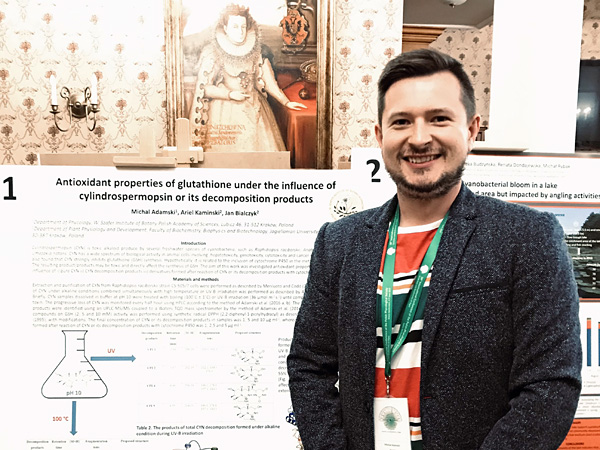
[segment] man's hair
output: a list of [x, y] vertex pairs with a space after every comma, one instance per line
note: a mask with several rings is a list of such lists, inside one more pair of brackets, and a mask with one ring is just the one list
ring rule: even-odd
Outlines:
[[461, 88], [461, 101], [465, 108], [468, 121], [476, 115], [474, 89], [468, 76], [465, 72], [461, 63], [452, 57], [448, 55], [432, 49], [419, 49], [403, 53], [389, 61], [385, 67], [378, 81], [378, 123], [382, 124], [383, 111], [385, 107], [385, 96], [390, 87], [396, 82], [404, 79], [432, 75], [441, 72], [447, 71], [453, 74], [459, 81]]
[[235, 4], [228, 4], [222, 12], [218, 23], [221, 27], [225, 27], [227, 24], [230, 16], [241, 16], [246, 18], [247, 28], [249, 30], [255, 26], [255, 22], [251, 15], [250, 16], [249, 8]]

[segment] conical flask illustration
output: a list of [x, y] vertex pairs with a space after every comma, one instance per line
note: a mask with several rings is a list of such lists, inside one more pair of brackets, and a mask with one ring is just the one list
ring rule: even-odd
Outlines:
[[41, 390], [43, 397], [57, 399], [100, 398], [104, 397], [108, 391], [107, 387], [95, 370], [85, 355], [85, 335], [88, 330], [63, 330], [65, 341], [65, 355], [43, 385]]

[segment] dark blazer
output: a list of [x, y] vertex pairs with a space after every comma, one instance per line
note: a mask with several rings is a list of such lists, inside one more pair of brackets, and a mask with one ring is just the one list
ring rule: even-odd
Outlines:
[[[421, 366], [421, 409], [423, 442], [425, 450], [514, 449], [557, 449], [571, 426], [581, 386], [581, 351], [576, 284], [560, 225], [551, 214], [473, 194], [463, 186], [449, 213], [432, 274], [425, 311]], [[305, 293], [297, 319], [288, 361], [289, 385], [296, 419], [305, 450], [365, 449], [374, 449], [373, 402], [376, 346], [375, 304], [377, 280], [387, 228], [398, 202], [395, 198], [381, 206], [323, 226], [316, 239]]]

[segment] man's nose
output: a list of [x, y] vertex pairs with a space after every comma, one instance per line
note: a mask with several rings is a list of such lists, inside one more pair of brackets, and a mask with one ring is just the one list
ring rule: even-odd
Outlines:
[[411, 131], [408, 142], [411, 146], [419, 148], [428, 145], [432, 139], [430, 129], [428, 124], [420, 120], [416, 120], [413, 124], [410, 131]]

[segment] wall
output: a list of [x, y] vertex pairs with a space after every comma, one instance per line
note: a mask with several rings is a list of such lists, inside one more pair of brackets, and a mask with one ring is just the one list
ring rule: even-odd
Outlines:
[[583, 26], [582, 35], [582, 44], [581, 59], [600, 59], [600, 0], [584, 0]]
[[334, 31], [334, 69], [333, 92], [333, 142], [332, 157], [335, 168], [339, 160], [347, 160], [353, 147], [378, 147], [373, 131], [377, 115], [376, 96], [376, 84], [382, 68], [389, 60], [401, 52], [401, 33], [403, 21], [403, 3], [398, 1], [375, 0], [368, 2], [357, 0], [337, 0], [335, 4]]
[[[574, 151], [576, 100], [581, 41], [583, 0], [560, 1], [556, 0], [502, 0], [495, 2], [492, 51], [493, 57], [489, 57], [489, 40], [480, 38], [479, 42], [471, 44], [476, 36], [454, 30], [454, 36], [467, 50], [464, 59], [470, 59], [469, 64], [478, 65], [488, 79], [478, 85], [479, 107], [486, 115], [488, 108], [490, 128], [486, 133], [486, 145], [499, 148], [516, 147], [527, 148], [531, 151], [563, 153]], [[402, 48], [399, 39], [402, 16], [400, 1], [376, 0], [366, 3], [360, 0], [336, 0], [335, 10], [333, 164], [348, 157], [352, 147], [377, 147], [373, 131], [376, 106], [375, 84], [382, 66]], [[437, 41], [437, 48], [448, 50], [445, 45]], [[486, 27], [481, 32], [487, 35], [493, 27]]]
[[524, 0], [504, 0], [495, 2], [494, 21], [493, 56], [490, 109], [490, 128], [486, 134], [486, 145], [497, 147], [522, 147], [534, 152], [544, 152], [557, 153], [574, 152], [577, 94], [583, 13], [583, 0], [558, 1]]
[[[486, 134], [486, 145], [499, 148], [514, 147], [527, 148], [531, 151], [561, 153], [574, 151], [575, 115], [582, 26], [583, 0], [558, 1], [536, 0], [502, 0], [495, 3], [492, 52], [493, 62], [491, 69], [489, 116], [490, 128]], [[353, 98], [351, 93], [344, 96], [335, 91], [334, 109], [343, 106], [344, 121], [336, 120], [334, 124], [334, 165], [338, 156], [345, 157], [353, 146], [376, 146], [370, 120], [364, 117], [364, 112], [375, 107], [375, 97], [363, 106], [358, 102], [340, 102], [340, 97]], [[347, 57], [342, 57], [336, 47], [336, 70], [342, 60], [347, 72], [356, 74], [361, 66], [370, 69], [359, 80], [375, 81], [385, 61], [381, 50], [365, 64], [360, 41], [353, 38], [360, 36], [362, 30], [347, 19], [338, 26], [341, 19], [336, 15], [336, 45], [339, 41], [339, 35], [346, 37]], [[364, 8], [359, 0], [337, 0], [337, 15], [342, 8], [346, 17], [356, 18], [368, 13], [373, 19], [371, 28], [385, 29], [386, 17], [388, 21], [398, 20], [399, 11], [389, 9], [398, 2], [380, 0], [369, 3], [369, 8]], [[398, 48], [396, 41], [385, 36], [376, 43], [391, 42], [391, 46], [383, 46], [386, 57]], [[355, 86], [365, 91], [366, 86], [354, 82]], [[341, 74], [335, 74], [336, 82]]]
[[[153, 0], [140, 12], [125, 7], [129, 2], [108, 1], [92, 6], [60, 9], [51, 1], [18, 0], [0, 2], [0, 164], [27, 164], [35, 162], [35, 152], [118, 152], [137, 151], [139, 124], [154, 122], [159, 146], [166, 143], [166, 123], [164, 65], [162, 15], [162, 0]], [[401, 48], [402, 1], [376, 0], [367, 3], [356, 0], [335, 0], [334, 41], [335, 68], [333, 86], [334, 90], [333, 159], [334, 165], [355, 146], [371, 147], [376, 146], [373, 130], [376, 114], [376, 83], [380, 70], [390, 58], [399, 53]], [[59, 133], [51, 122], [48, 78], [54, 70], [60, 86], [81, 87], [93, 70], [101, 75], [99, 90], [101, 104], [100, 123], [93, 133], [88, 132], [80, 121], [69, 133]], [[115, 18], [137, 24], [137, 29], [114, 34], [112, 24]], [[157, 16], [149, 19], [147, 15], [151, 10]], [[77, 13], [77, 20], [73, 20], [72, 13]]]
[[[337, 0], [335, 11], [334, 119], [333, 128], [333, 163], [336, 167], [338, 162], [348, 160], [352, 147], [378, 147], [373, 130], [377, 116], [376, 93], [376, 83], [382, 68], [389, 60], [400, 53], [403, 16], [402, 5], [398, 2], [379, 0], [369, 2], [369, 7], [364, 7], [364, 2], [357, 0]], [[448, 29], [429, 46], [454, 56], [463, 63], [474, 85], [478, 110], [482, 116], [482, 124], [487, 125], [489, 119], [492, 40], [493, 27], [489, 25], [479, 30], [457, 29]]]
[[[6, 0], [0, 2], [0, 164], [32, 164], [36, 162], [35, 152], [79, 153], [84, 152], [125, 152], [137, 150], [139, 127], [144, 124], [154, 124], [158, 145], [166, 145], [166, 86], [164, 74], [164, 31], [163, 6], [161, 0], [147, 0], [144, 8], [134, 7], [128, 1], [106, 0], [86, 5], [82, 2], [63, 0], [58, 1]], [[54, 73], [57, 78], [59, 89], [63, 86], [80, 89], [89, 84], [89, 77], [95, 72], [99, 80], [100, 115], [96, 129], [90, 133], [85, 126], [85, 120], [77, 122], [67, 133], [59, 132], [53, 124], [50, 109], [49, 76]]]
[[448, 28], [429, 46], [454, 57], [462, 63], [472, 82], [475, 92], [477, 111], [481, 116], [481, 125], [487, 127], [489, 123], [490, 89], [491, 83], [493, 28], [492, 24], [479, 29], [460, 29]]
[[[166, 143], [166, 120], [164, 66], [163, 8], [161, 0], [148, 0], [143, 10], [129, 6], [131, 2], [109, 0], [87, 7], [75, 2], [63, 8], [49, 0], [0, 0], [0, 164], [28, 164], [34, 162], [35, 152], [117, 152], [136, 151], [140, 124], [154, 123], [158, 146]], [[523, 145], [538, 151], [565, 152], [572, 150], [574, 140], [576, 95], [582, 19], [583, 1], [503, 0], [496, 2], [491, 82], [490, 125], [485, 137], [491, 146]], [[338, 161], [349, 156], [352, 147], [376, 147], [373, 129], [376, 114], [376, 82], [382, 67], [401, 50], [402, 2], [389, 0], [333, 0], [334, 110], [332, 164], [337, 168]], [[53, 126], [49, 112], [49, 73], [56, 72], [60, 86], [81, 87], [92, 71], [100, 74], [101, 119], [96, 130], [90, 134], [80, 123], [68, 133], [59, 133]], [[584, 29], [584, 49], [597, 48], [597, 28], [593, 19]], [[585, 0], [589, 18], [598, 17], [598, 0]], [[114, 21], [121, 23], [121, 32], [115, 32]], [[561, 132], [553, 133], [558, 123]]]
[[[580, 90], [587, 93], [580, 96], [580, 102], [578, 102], [578, 108], [581, 106], [590, 106], [595, 113], [590, 115], [586, 114], [581, 114], [577, 116], [577, 139], [579, 140], [581, 149], [587, 146], [582, 142], [596, 141], [597, 143], [600, 139], [599, 131], [600, 129], [600, 115], [597, 114], [599, 101], [597, 91], [600, 81], [595, 73], [590, 71], [590, 67], [581, 69], [587, 72], [587, 76], [580, 77]], [[584, 4], [581, 59], [600, 59], [600, 0], [584, 0]], [[591, 105], [586, 103], [591, 100]]]

